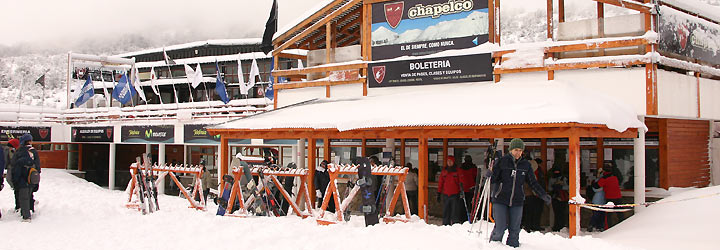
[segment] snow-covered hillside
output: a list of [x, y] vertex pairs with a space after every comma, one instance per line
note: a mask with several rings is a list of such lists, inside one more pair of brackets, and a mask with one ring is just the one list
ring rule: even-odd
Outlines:
[[[147, 215], [125, 208], [126, 197], [124, 191], [110, 191], [75, 177], [62, 170], [44, 169], [39, 191], [35, 194], [37, 212], [30, 223], [22, 222], [19, 215], [13, 212], [12, 190], [7, 187], [0, 192], [0, 209], [3, 215], [0, 221], [0, 235], [5, 235], [1, 248], [5, 250], [86, 249], [122, 250], [127, 249], [310, 249], [341, 249], [348, 250], [387, 249], [445, 249], [451, 246], [455, 249], [509, 249], [506, 245], [485, 242], [482, 234], [469, 233], [470, 225], [439, 226], [426, 224], [416, 218], [412, 223], [381, 224], [365, 228], [362, 216], [352, 216], [350, 222], [331, 226], [320, 226], [312, 219], [301, 219], [295, 216], [243, 218], [219, 217], [215, 215], [216, 206], [211, 204], [209, 211], [198, 211], [189, 208], [186, 200], [176, 196], [159, 196], [160, 211]], [[551, 250], [556, 249], [591, 249], [604, 250], [627, 249], [716, 249], [720, 245], [712, 229], [720, 222], [713, 209], [720, 206], [720, 196], [716, 195], [698, 199], [649, 206], [642, 214], [630, 218], [607, 232], [568, 239], [564, 236], [550, 233], [527, 233], [523, 231], [520, 235], [521, 249]], [[675, 193], [665, 200], [676, 200], [720, 192], [720, 186]]]

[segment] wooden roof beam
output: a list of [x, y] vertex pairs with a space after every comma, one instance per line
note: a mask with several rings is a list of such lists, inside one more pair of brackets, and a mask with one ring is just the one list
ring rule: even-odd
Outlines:
[[301, 69], [276, 70], [272, 72], [273, 76], [278, 76], [299, 75], [304, 74], [325, 72], [334, 71], [344, 70], [361, 69], [367, 67], [367, 63], [356, 63], [352, 64], [346, 64], [330, 66], [324, 65], [309, 67]]
[[324, 7], [320, 10], [304, 20], [283, 34], [279, 36], [273, 40], [273, 45], [277, 45], [281, 41], [287, 39], [290, 35], [299, 30], [303, 29], [309, 25], [310, 25], [312, 21], [316, 19], [326, 15], [326, 12], [330, 11], [335, 6], [343, 2], [345, 0], [335, 0], [329, 4]]
[[[282, 51], [286, 49], [293, 44], [299, 41], [304, 37], [323, 26], [337, 17], [341, 14], [358, 4], [362, 4], [362, 0], [352, 0], [341, 7], [312, 25], [300, 33], [291, 38], [278, 47], [274, 50], [273, 55]], [[338, 0], [332, 3], [341, 1]]]

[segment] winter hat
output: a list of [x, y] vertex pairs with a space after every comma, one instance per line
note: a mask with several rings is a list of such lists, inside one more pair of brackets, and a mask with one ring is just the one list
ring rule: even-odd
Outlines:
[[469, 155], [465, 155], [464, 157], [464, 161], [469, 163], [473, 163], [472, 161], [472, 157]]
[[605, 160], [602, 168], [603, 170], [603, 171], [607, 172], [611, 172], [613, 169], [613, 162], [609, 160]]
[[31, 134], [24, 134], [20, 137], [19, 141], [21, 145], [26, 145], [27, 143], [28, 142], [33, 140], [33, 138]]
[[451, 155], [447, 157], [447, 160], [453, 160], [451, 161], [455, 162], [455, 157]]
[[524, 147], [524, 143], [521, 139], [517, 138], [515, 138], [511, 140], [509, 147], [509, 151], [511, 151], [516, 148], [518, 148], [522, 150], [524, 150], [525, 146]]
[[10, 145], [14, 148], [17, 149], [19, 147], [20, 143], [18, 139], [16, 138], [11, 139], [8, 143]]

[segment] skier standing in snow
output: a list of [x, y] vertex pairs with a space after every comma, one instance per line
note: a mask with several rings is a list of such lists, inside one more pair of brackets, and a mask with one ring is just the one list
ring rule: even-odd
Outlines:
[[[603, 188], [605, 195], [605, 200], [613, 203], [617, 205], [621, 204], [622, 195], [620, 190], [618, 177], [613, 174], [614, 166], [612, 161], [605, 161], [603, 165], [602, 172], [602, 176], [597, 182], [597, 187]], [[611, 213], [606, 215], [606, 219], [608, 227], [611, 227], [618, 223], [622, 220], [622, 212], [617, 212], [615, 213]], [[616, 220], [610, 220], [611, 215], [609, 214], [615, 214]]]
[[31, 211], [34, 212], [34, 205], [33, 192], [37, 191], [39, 185], [29, 183], [29, 175], [32, 168], [34, 168], [39, 173], [41, 169], [39, 157], [37, 151], [32, 147], [31, 143], [33, 138], [30, 134], [25, 134], [18, 139], [21, 145], [13, 156], [13, 179], [13, 184], [18, 194], [18, 198], [22, 217], [24, 221], [29, 221], [31, 218]]
[[464, 210], [459, 207], [463, 205], [459, 195], [462, 190], [460, 190], [460, 182], [461, 176], [455, 163], [454, 156], [447, 156], [447, 165], [441, 172], [438, 184], [438, 192], [437, 201], [443, 203], [443, 225], [450, 225], [461, 222], [461, 212]]
[[[460, 180], [462, 184], [464, 194], [466, 199], [465, 200], [466, 203], [463, 207], [462, 203], [460, 207], [463, 211], [461, 214], [468, 214], [469, 211], [465, 211], [465, 208], [470, 209], [473, 207], [472, 203], [472, 199], [474, 196], [476, 186], [476, 182], [475, 184], [478, 169], [476, 164], [475, 166], [470, 155], [464, 155], [464, 161], [459, 170], [461, 178]], [[465, 216], [461, 216], [461, 222], [467, 221], [468, 218]]]
[[411, 214], [418, 214], [418, 207], [417, 203], [418, 195], [418, 177], [417, 172], [418, 172], [417, 168], [413, 168], [412, 164], [408, 162], [405, 167], [409, 169], [408, 173], [405, 180], [405, 186], [409, 205]]
[[509, 148], [510, 154], [507, 154], [498, 160], [492, 167], [489, 172], [493, 186], [492, 191], [491, 201], [493, 205], [492, 209], [495, 225], [492, 231], [490, 241], [501, 241], [505, 232], [506, 228], [509, 232], [506, 244], [513, 247], [519, 247], [519, 235], [522, 217], [523, 204], [525, 196], [523, 189], [523, 184], [528, 183], [533, 190], [540, 197], [547, 203], [550, 203], [550, 197], [539, 184], [535, 178], [529, 162], [521, 157], [524, 149], [524, 142], [518, 138], [511, 140]]

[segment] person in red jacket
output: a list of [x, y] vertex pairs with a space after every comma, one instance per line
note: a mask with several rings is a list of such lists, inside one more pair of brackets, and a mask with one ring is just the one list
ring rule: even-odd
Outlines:
[[[476, 164], [475, 166], [470, 155], [464, 155], [464, 161], [460, 167], [459, 172], [461, 176], [460, 182], [461, 182], [463, 190], [465, 197], [465, 205], [461, 205], [460, 207], [462, 211], [460, 215], [466, 214], [470, 214], [465, 209], [472, 209], [472, 200], [474, 196], [474, 192], [476, 187], [476, 178], [478, 169]], [[460, 216], [461, 222], [467, 221], [467, 216]]]
[[[602, 172], [602, 176], [597, 182], [597, 186], [603, 188], [605, 195], [605, 200], [613, 203], [616, 205], [622, 204], [621, 201], [622, 196], [619, 184], [619, 180], [613, 173], [613, 169], [614, 167], [612, 161], [605, 161], [603, 165]], [[615, 213], [609, 213], [611, 214], [615, 214], [617, 218], [617, 222], [613, 222], [609, 219], [610, 215], [606, 216], [607, 224], [610, 227], [618, 223], [622, 220], [622, 212], [617, 212]]]
[[461, 211], [460, 206], [462, 206], [459, 195], [460, 189], [460, 183], [461, 175], [458, 171], [458, 169], [455, 164], [454, 156], [447, 156], [447, 165], [442, 171], [438, 183], [438, 193], [437, 200], [443, 204], [443, 225], [451, 225], [460, 222], [460, 213]]

